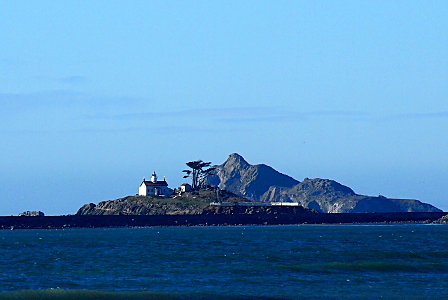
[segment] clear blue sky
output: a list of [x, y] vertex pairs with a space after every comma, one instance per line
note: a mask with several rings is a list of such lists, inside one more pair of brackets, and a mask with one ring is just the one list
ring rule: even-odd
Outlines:
[[14, 1], [0, 0], [0, 215], [15, 215], [26, 210], [40, 210], [48, 215], [73, 214], [85, 203], [119, 198], [136, 193], [143, 176], [149, 177], [154, 170], [174, 188], [181, 184], [186, 161], [201, 159], [220, 164], [233, 152], [241, 154], [251, 164], [264, 163], [299, 180], [316, 177], [333, 179], [352, 188], [359, 194], [418, 199], [447, 211], [448, 143], [448, 1], [442, 1], [127, 1]]

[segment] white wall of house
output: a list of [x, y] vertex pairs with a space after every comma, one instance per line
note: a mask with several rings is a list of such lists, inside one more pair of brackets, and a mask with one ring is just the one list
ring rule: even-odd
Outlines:
[[[139, 188], [138, 193], [138, 195], [143, 196], [163, 195], [168, 195], [172, 193], [172, 191], [169, 187], [165, 186], [146, 186], [144, 182], [143, 181]], [[158, 190], [156, 194], [156, 189]]]
[[142, 182], [142, 184], [140, 185], [138, 194], [141, 196], [147, 196], [147, 189], [146, 185]]

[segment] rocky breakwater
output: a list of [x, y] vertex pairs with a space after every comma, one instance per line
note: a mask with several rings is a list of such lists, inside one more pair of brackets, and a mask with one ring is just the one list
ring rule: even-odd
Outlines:
[[433, 224], [448, 224], [448, 212], [447, 214], [436, 220], [431, 223]]
[[307, 209], [301, 206], [278, 206], [242, 205], [234, 204], [236, 205], [220, 205], [222, 206], [215, 205], [207, 207], [203, 210], [203, 214], [211, 215], [212, 214], [216, 215], [221, 214], [242, 214], [246, 215], [259, 214], [286, 215], [292, 214], [319, 213], [314, 210]]

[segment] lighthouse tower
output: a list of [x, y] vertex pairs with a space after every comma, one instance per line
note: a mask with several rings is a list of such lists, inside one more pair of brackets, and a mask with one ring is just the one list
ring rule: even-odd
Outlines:
[[151, 182], [153, 183], [157, 183], [157, 176], [155, 170], [152, 174], [151, 178]]

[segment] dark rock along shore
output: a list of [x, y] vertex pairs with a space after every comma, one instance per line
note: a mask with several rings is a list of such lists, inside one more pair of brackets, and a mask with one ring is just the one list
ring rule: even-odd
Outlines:
[[446, 220], [447, 213], [442, 212], [392, 213], [349, 213], [333, 214], [311, 213], [264, 213], [260, 212], [251, 214], [241, 213], [226, 213], [210, 214], [188, 215], [80, 215], [58, 216], [30, 217], [0, 217], [0, 229], [35, 229], [68, 228], [133, 227], [158, 226], [212, 226], [235, 225], [279, 225], [318, 224], [377, 223], [386, 224], [409, 223], [438, 223], [438, 219]]

